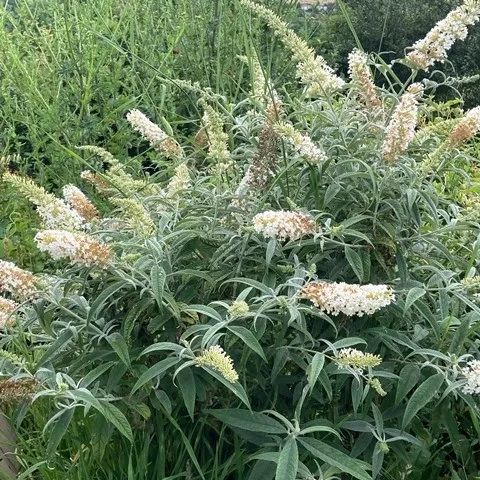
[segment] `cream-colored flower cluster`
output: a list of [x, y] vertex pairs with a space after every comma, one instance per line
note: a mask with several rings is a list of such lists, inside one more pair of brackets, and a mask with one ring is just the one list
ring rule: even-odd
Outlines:
[[144, 196], [155, 195], [159, 193], [157, 185], [144, 180], [135, 179], [133, 176], [126, 172], [123, 166], [117, 159], [111, 165], [102, 175], [86, 170], [81, 173], [81, 178], [95, 186], [99, 193], [110, 196], [117, 195], [120, 193], [126, 196], [140, 195]]
[[68, 259], [71, 263], [86, 266], [97, 266], [105, 268], [110, 264], [112, 257], [112, 253], [109, 247], [105, 244], [96, 240], [90, 236], [82, 233], [76, 233], [63, 230], [42, 230], [36, 234], [35, 241], [38, 247], [41, 251], [48, 252], [53, 259]]
[[348, 284], [343, 282], [337, 283], [329, 283], [321, 281], [313, 281], [305, 284], [299, 294], [300, 297], [309, 299], [314, 305], [327, 313], [335, 316], [342, 313], [348, 316], [358, 315], [357, 316], [369, 315], [374, 313], [382, 308], [387, 306], [395, 300], [395, 296], [391, 288], [385, 285], [369, 285]]
[[234, 366], [233, 361], [230, 356], [226, 354], [220, 346], [216, 345], [203, 351], [200, 355], [195, 358], [198, 366], [210, 367], [222, 375], [225, 379], [231, 383], [235, 383], [239, 378]]
[[105, 162], [105, 163], [110, 164], [117, 162], [114, 156], [107, 150], [101, 147], [93, 145], [84, 145], [76, 147], [78, 150], [87, 152], [97, 156]]
[[375, 377], [369, 377], [368, 380], [368, 385], [378, 394], [383, 397], [387, 395], [387, 392], [384, 390], [382, 385], [379, 379]]
[[280, 240], [296, 240], [309, 235], [313, 235], [316, 231], [318, 226], [315, 221], [311, 216], [298, 212], [280, 210], [282, 211], [267, 211], [256, 215], [253, 219], [253, 226], [255, 231], [262, 234], [267, 238], [272, 238]]
[[14, 263], [0, 260], [0, 293], [5, 294], [9, 297], [7, 298], [0, 296], [0, 328], [4, 328], [11, 325], [13, 321], [12, 314], [20, 305], [15, 300], [25, 301], [33, 298], [37, 290], [36, 280], [33, 274], [16, 266]]
[[12, 300], [0, 297], [0, 328], [4, 328], [10, 326], [12, 322], [12, 314], [19, 305]]
[[93, 204], [78, 187], [70, 184], [63, 187], [63, 196], [66, 201], [86, 222], [90, 222], [95, 219], [99, 218], [99, 213], [97, 209]]
[[248, 303], [242, 300], [243, 301], [235, 301], [229, 306], [228, 310], [228, 314], [229, 314], [231, 318], [238, 318], [243, 316], [247, 313], [249, 312], [249, 307]]
[[381, 107], [381, 102], [376, 92], [376, 88], [367, 62], [369, 57], [363, 52], [355, 48], [349, 55], [349, 68], [348, 72], [352, 81], [356, 87], [360, 101], [369, 109], [375, 110]]
[[467, 382], [462, 389], [463, 393], [470, 394], [480, 394], [480, 360], [472, 360], [467, 363], [466, 367], [462, 368], [462, 373], [467, 378]]
[[449, 137], [447, 141], [448, 147], [457, 147], [461, 145], [467, 141], [475, 136], [480, 130], [480, 107], [476, 107], [466, 113], [465, 115], [454, 128]]
[[179, 144], [165, 133], [159, 126], [147, 118], [147, 116], [137, 109], [133, 109], [127, 113], [126, 117], [133, 129], [141, 134], [150, 144], [154, 148], [162, 153], [168, 158], [182, 158], [184, 154], [183, 150]]
[[382, 151], [384, 159], [390, 162], [395, 161], [400, 155], [406, 151], [415, 134], [415, 129], [417, 124], [418, 108], [419, 100], [423, 92], [423, 86], [418, 83], [411, 84], [406, 92], [401, 96], [400, 101], [393, 112], [392, 117], [386, 129], [385, 138], [383, 145]]
[[85, 170], [81, 172], [80, 177], [84, 180], [93, 185], [97, 189], [99, 193], [105, 194], [112, 190], [112, 187], [108, 181], [104, 179], [101, 175], [94, 173], [89, 170]]
[[4, 181], [11, 184], [19, 193], [33, 203], [37, 208], [36, 210], [42, 219], [44, 228], [49, 229], [62, 229], [71, 231], [80, 230], [85, 227], [85, 222], [81, 215], [67, 204], [66, 202], [45, 191], [42, 187], [37, 186], [31, 179], [10, 173], [5, 173], [3, 176]]
[[167, 186], [166, 191], [166, 195], [168, 198], [172, 198], [178, 195], [181, 191], [188, 190], [191, 186], [191, 181], [188, 168], [186, 164], [182, 163], [175, 168], [175, 174], [170, 180]]
[[450, 12], [447, 17], [437, 23], [433, 29], [422, 39], [418, 41], [411, 47], [412, 49], [407, 55], [407, 59], [413, 68], [426, 70], [436, 62], [444, 62], [447, 57], [447, 52], [453, 45], [456, 40], [464, 40], [468, 34], [468, 26], [473, 25], [480, 19], [480, 3], [476, 0], [467, 0], [464, 4]]
[[478, 275], [471, 277], [467, 277], [461, 280], [461, 282], [460, 282], [465, 289], [479, 289], [480, 287], [480, 276]]
[[36, 291], [35, 278], [33, 274], [16, 266], [14, 263], [0, 260], [0, 293], [6, 293], [16, 298], [24, 300], [31, 298]]
[[220, 163], [225, 162], [227, 164], [231, 157], [231, 155], [227, 145], [228, 140], [228, 136], [224, 131], [224, 125], [221, 117], [209, 104], [202, 100], [201, 104], [204, 109], [204, 114], [202, 118], [202, 125], [207, 136], [208, 148], [207, 157], [216, 160]]
[[281, 107], [281, 102], [277, 92], [273, 87], [271, 82], [265, 75], [260, 62], [255, 52], [252, 52], [251, 57], [241, 56], [238, 58], [251, 67], [251, 73], [253, 81], [252, 84], [252, 94], [255, 99], [262, 103], [267, 110], [273, 109]]
[[344, 81], [334, 73], [333, 69], [327, 64], [324, 58], [319, 55], [315, 55], [314, 50], [303, 40], [292, 31], [285, 22], [280, 19], [274, 12], [250, 0], [240, 0], [241, 4], [249, 9], [267, 22], [274, 32], [285, 45], [288, 48], [293, 52], [292, 60], [297, 63], [297, 75], [300, 79], [301, 83], [305, 85], [307, 95], [314, 97], [322, 96], [343, 87]]
[[294, 148], [298, 153], [312, 163], [320, 163], [326, 161], [327, 159], [326, 153], [312, 141], [310, 137], [297, 131], [291, 124], [283, 123], [279, 123], [274, 125], [275, 132], [284, 137]]
[[127, 197], [135, 195], [140, 195], [145, 196], [158, 194], [159, 191], [156, 185], [145, 180], [141, 179], [136, 179], [130, 174], [125, 171], [124, 165], [109, 152], [103, 148], [89, 145], [85, 145], [77, 148], [97, 156], [105, 162], [108, 166], [103, 174], [94, 173], [88, 170], [83, 171], [80, 177], [95, 186], [99, 193], [110, 196], [121, 194]]
[[336, 354], [335, 359], [336, 363], [342, 368], [351, 368], [361, 373], [365, 369], [372, 368], [381, 364], [383, 359], [380, 356], [369, 353], [365, 353], [353, 348], [346, 348], [341, 350]]
[[148, 212], [142, 204], [133, 198], [111, 198], [110, 200], [112, 204], [118, 207], [119, 217], [126, 221], [131, 230], [135, 233], [146, 238], [152, 236], [155, 230], [155, 225]]

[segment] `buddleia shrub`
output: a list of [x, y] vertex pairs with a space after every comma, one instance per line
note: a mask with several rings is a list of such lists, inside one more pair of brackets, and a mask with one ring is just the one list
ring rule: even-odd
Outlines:
[[[82, 173], [77, 186], [66, 185], [61, 199], [37, 186], [33, 180], [6, 172], [2, 179], [35, 206], [42, 227], [34, 237], [39, 250], [51, 257], [51, 266], [37, 276], [4, 261], [0, 272], [3, 376], [0, 397], [22, 434], [44, 429], [37, 447], [49, 470], [80, 477], [87, 463], [98, 479], [129, 473], [131, 478], [254, 479], [413, 478], [474, 478], [478, 471], [478, 434], [480, 375], [478, 343], [479, 235], [476, 183], [475, 135], [480, 129], [479, 109], [464, 112], [458, 106], [435, 103], [435, 83], [414, 81], [417, 73], [444, 58], [454, 39], [463, 38], [466, 26], [478, 20], [480, 4], [471, 1], [458, 8], [400, 60], [413, 71], [409, 82], [401, 85], [386, 62], [357, 50], [349, 55], [349, 78], [342, 79], [271, 11], [249, 0], [241, 0], [245, 15], [259, 16], [292, 54], [303, 93], [289, 97], [267, 76], [260, 60], [251, 53], [246, 59], [253, 79], [251, 95], [238, 105], [182, 81], [181, 86], [198, 96], [199, 130], [189, 144], [182, 145], [137, 108], [125, 114], [156, 169], [140, 178], [131, 174], [128, 166], [100, 147], [84, 145], [79, 152], [92, 167]], [[108, 206], [100, 210], [83, 193], [93, 186]], [[373, 85], [372, 69], [384, 76], [384, 89]]]

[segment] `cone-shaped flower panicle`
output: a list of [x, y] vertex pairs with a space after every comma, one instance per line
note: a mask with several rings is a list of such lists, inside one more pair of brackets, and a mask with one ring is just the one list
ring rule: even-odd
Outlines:
[[480, 107], [476, 107], [471, 110], [466, 113], [466, 114], [455, 127], [451, 133], [448, 139], [447, 144], [450, 148], [454, 147], [458, 147], [467, 141], [475, 136], [480, 130]]
[[335, 360], [338, 365], [343, 368], [351, 368], [357, 371], [361, 372], [365, 369], [372, 368], [381, 364], [383, 359], [380, 356], [369, 353], [365, 353], [353, 348], [346, 348], [341, 350], [335, 355]]
[[121, 192], [124, 196], [142, 195], [144, 196], [155, 195], [159, 193], [157, 185], [142, 179], [136, 179], [130, 174], [126, 172], [124, 166], [117, 160], [112, 157], [109, 168], [101, 175], [92, 172], [88, 170], [82, 172], [81, 177], [88, 182], [95, 186], [99, 193], [110, 196], [117, 195]]
[[174, 197], [184, 190], [188, 190], [191, 186], [191, 181], [187, 165], [184, 162], [175, 168], [175, 174], [170, 180], [167, 186], [166, 193], [166, 197], [170, 198]]
[[463, 393], [470, 394], [480, 394], [480, 360], [470, 360], [462, 370], [463, 375], [467, 378], [467, 382], [462, 389]]
[[85, 195], [80, 189], [73, 185], [66, 185], [63, 189], [63, 196], [66, 201], [85, 221], [89, 222], [99, 217], [99, 214], [97, 209], [89, 199]]
[[463, 40], [468, 36], [468, 31], [467, 27], [478, 22], [480, 17], [480, 2], [477, 0], [466, 0], [465, 3], [452, 11], [443, 19], [436, 24], [433, 29], [429, 31], [426, 37], [416, 42], [412, 47], [406, 58], [413, 68], [421, 70], [426, 70], [436, 62], [444, 62], [447, 57], [447, 53], [453, 45], [456, 40]]
[[336, 315], [342, 313], [348, 316], [358, 315], [356, 316], [370, 315], [392, 303], [396, 299], [391, 288], [385, 285], [362, 285], [342, 283], [329, 283], [321, 281], [315, 281], [306, 283], [299, 294], [300, 297], [309, 299], [315, 306], [329, 314]]
[[313, 97], [318, 97], [339, 89], [343, 87], [344, 81], [335, 74], [333, 70], [320, 55], [316, 55], [313, 49], [292, 30], [288, 26], [285, 22], [272, 11], [250, 0], [240, 0], [241, 4], [266, 21], [269, 26], [284, 44], [292, 53], [292, 59], [297, 65], [297, 74], [302, 84], [306, 86], [306, 94]]
[[423, 86], [418, 83], [413, 83], [401, 97], [399, 102], [394, 111], [391, 119], [387, 127], [382, 151], [384, 159], [390, 162], [394, 162], [398, 157], [406, 151], [415, 134], [415, 128], [417, 124], [418, 108], [418, 103], [423, 91]]
[[40, 250], [49, 253], [54, 260], [67, 259], [70, 263], [85, 266], [97, 266], [105, 268], [111, 263], [112, 257], [112, 253], [108, 245], [96, 240], [91, 236], [81, 233], [76, 233], [63, 230], [44, 230], [37, 233], [35, 237], [35, 242]]
[[327, 160], [326, 154], [320, 147], [316, 145], [308, 135], [298, 132], [291, 124], [283, 123], [274, 124], [274, 129], [277, 134], [281, 136], [302, 156], [310, 163], [320, 163]]
[[19, 305], [15, 302], [9, 299], [4, 298], [0, 296], [0, 328], [4, 328], [10, 326], [13, 320], [11, 316], [12, 314]]
[[35, 278], [33, 274], [16, 266], [14, 263], [0, 260], [0, 293], [7, 293], [13, 297], [23, 300], [31, 298], [37, 289], [35, 283]]
[[127, 113], [127, 118], [133, 129], [141, 134], [143, 138], [149, 142], [151, 146], [168, 158], [180, 158], [184, 156], [183, 150], [179, 144], [165, 133], [159, 126], [147, 118], [147, 116], [137, 109], [134, 109]]
[[250, 57], [243, 56], [238, 57], [251, 68], [252, 82], [252, 94], [254, 98], [262, 103], [268, 110], [270, 109], [281, 108], [281, 102], [276, 91], [273, 87], [271, 82], [265, 75], [261, 64], [255, 52], [252, 52]]
[[349, 55], [349, 68], [348, 72], [352, 81], [356, 88], [360, 102], [369, 109], [376, 109], [381, 107], [381, 102], [376, 92], [376, 90], [370, 70], [367, 62], [368, 58], [366, 54], [355, 48]]
[[200, 355], [195, 358], [198, 366], [210, 367], [222, 375], [228, 382], [234, 383], [239, 379], [238, 375], [235, 370], [233, 362], [230, 356], [228, 356], [220, 346], [216, 345], [203, 351]]
[[132, 231], [141, 236], [148, 237], [152, 236], [155, 230], [155, 225], [147, 210], [145, 208], [141, 203], [132, 198], [111, 198], [110, 200], [118, 209], [119, 216], [127, 222]]
[[231, 155], [227, 145], [228, 140], [228, 136], [224, 131], [224, 125], [221, 116], [208, 104], [203, 99], [200, 103], [204, 109], [204, 114], [202, 118], [202, 125], [207, 136], [208, 148], [208, 158], [214, 159], [223, 162], [230, 160]]
[[85, 222], [79, 213], [72, 208], [64, 201], [47, 192], [43, 188], [36, 185], [31, 179], [10, 173], [4, 173], [3, 180], [9, 183], [23, 196], [31, 202], [37, 207], [37, 212], [43, 220], [43, 227], [49, 229], [79, 230], [85, 227]]
[[309, 235], [313, 235], [316, 231], [318, 227], [314, 219], [310, 216], [299, 212], [287, 211], [267, 211], [256, 215], [253, 219], [253, 226], [255, 231], [262, 234], [265, 238], [274, 238], [280, 240], [296, 240]]
[[78, 150], [85, 151], [100, 158], [104, 162], [108, 164], [112, 164], [117, 161], [113, 155], [107, 150], [101, 147], [96, 146], [92, 145], [85, 145], [77, 147]]

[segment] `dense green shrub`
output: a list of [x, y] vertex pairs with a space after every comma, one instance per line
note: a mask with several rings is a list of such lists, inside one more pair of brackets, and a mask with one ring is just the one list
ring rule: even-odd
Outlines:
[[[290, 96], [275, 87], [252, 50], [246, 61], [253, 81], [249, 99], [239, 102], [181, 83], [182, 90], [198, 100], [200, 131], [184, 145], [135, 109], [123, 114], [144, 139], [132, 141], [132, 149], [141, 154], [122, 162], [103, 148], [86, 146], [79, 152], [90, 166], [77, 181], [84, 191], [94, 185], [103, 201], [101, 213], [76, 187], [66, 186], [63, 201], [26, 178], [9, 172], [2, 177], [6, 185], [35, 204], [40, 228], [35, 241], [41, 251], [53, 257], [37, 277], [3, 261], [0, 276], [2, 316], [6, 328], [1, 336], [1, 368], [0, 397], [20, 434], [19, 456], [27, 478], [60, 479], [310, 479], [317, 478], [472, 479], [478, 474], [480, 409], [473, 394], [478, 393], [479, 251], [478, 195], [474, 135], [480, 128], [480, 109], [464, 113], [457, 105], [436, 103], [431, 82], [400, 84], [388, 64], [357, 51], [350, 56], [351, 77], [346, 84], [297, 36], [267, 10], [244, 0], [246, 22], [251, 11], [264, 19], [291, 53], [304, 93]], [[388, 90], [374, 87], [370, 66], [385, 77]], [[145, 159], [157, 168], [140, 176], [132, 174]]]

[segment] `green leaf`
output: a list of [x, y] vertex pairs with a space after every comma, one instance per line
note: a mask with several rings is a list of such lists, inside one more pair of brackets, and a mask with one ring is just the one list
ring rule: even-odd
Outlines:
[[298, 449], [296, 441], [294, 437], [290, 437], [285, 444], [280, 453], [277, 465], [275, 480], [295, 480], [297, 473], [299, 460], [298, 453]]
[[457, 328], [455, 332], [448, 350], [449, 352], [454, 354], [459, 355], [464, 343], [468, 336], [468, 332], [470, 325], [470, 318], [466, 317], [462, 319], [460, 324]]
[[228, 330], [235, 334], [238, 337], [252, 350], [256, 353], [265, 361], [267, 361], [265, 355], [261, 346], [257, 339], [252, 332], [244, 327], [240, 326], [227, 326]]
[[182, 346], [172, 342], [161, 342], [151, 345], [142, 351], [139, 356], [143, 356], [150, 353], [160, 351], [170, 351], [177, 352], [177, 353], [183, 350], [184, 348]]
[[129, 340], [132, 332], [137, 321], [147, 308], [154, 304], [153, 300], [151, 298], [147, 298], [139, 302], [135, 303], [128, 313], [124, 318], [122, 322], [122, 333], [124, 337], [127, 341]]
[[107, 340], [124, 364], [130, 369], [130, 360], [128, 348], [127, 344], [123, 336], [120, 333], [116, 332], [107, 337]]
[[47, 458], [52, 458], [55, 454], [58, 446], [63, 437], [67, 431], [69, 425], [73, 417], [74, 412], [75, 408], [66, 409], [59, 415], [50, 435], [49, 435], [46, 453]]
[[426, 292], [424, 288], [414, 287], [409, 290], [405, 301], [404, 312], [405, 314], [415, 302], [420, 298], [425, 295]]
[[80, 387], [86, 388], [99, 377], [109, 369], [117, 362], [107, 362], [98, 366], [92, 370], [88, 372], [88, 374], [80, 381], [79, 386]]
[[323, 368], [325, 360], [325, 356], [322, 354], [317, 352], [312, 359], [310, 364], [307, 369], [307, 375], [309, 386], [310, 393], [311, 393]]
[[349, 474], [355, 478], [361, 480], [372, 480], [372, 478], [361, 465], [365, 464], [357, 459], [353, 459], [344, 453], [329, 445], [316, 439], [310, 438], [300, 438], [299, 441], [306, 449], [316, 457], [334, 467], [338, 468], [343, 473]]
[[87, 323], [92, 321], [93, 319], [97, 318], [97, 314], [103, 311], [103, 308], [108, 299], [120, 290], [128, 285], [124, 280], [120, 280], [109, 286], [102, 291], [99, 296], [95, 299], [90, 308], [87, 319]]
[[206, 371], [212, 376], [214, 377], [219, 381], [231, 391], [250, 409], [250, 403], [247, 395], [242, 385], [238, 382], [232, 383], [224, 378], [222, 375], [213, 369], [203, 366], [201, 368]]
[[376, 429], [379, 435], [382, 436], [383, 434], [383, 424], [384, 426], [383, 418], [382, 414], [377, 406], [373, 403], [371, 405], [374, 416], [375, 423]]
[[166, 277], [166, 273], [164, 269], [158, 265], [154, 265], [151, 271], [150, 283], [151, 285], [153, 295], [158, 306], [161, 310], [163, 307], [163, 297], [165, 286]]
[[365, 344], [366, 346], [367, 342], [363, 339], [358, 337], [348, 337], [350, 338], [346, 338], [339, 340], [332, 344], [336, 349], [346, 348], [359, 344]]
[[40, 367], [57, 356], [60, 352], [64, 350], [69, 344], [74, 336], [74, 331], [73, 327], [71, 328], [67, 328], [61, 331], [60, 335], [57, 338], [50, 346], [48, 350], [45, 353], [40, 359], [38, 365]]
[[208, 306], [202, 305], [189, 305], [181, 309], [184, 312], [195, 312], [206, 316], [218, 321], [218, 322], [222, 322], [224, 320], [218, 312], [212, 308]]
[[245, 284], [252, 287], [257, 289], [266, 295], [270, 296], [274, 295], [274, 291], [269, 287], [268, 287], [262, 283], [252, 279], [248, 278], [235, 278], [227, 280], [223, 283], [238, 283]]
[[206, 412], [218, 419], [230, 427], [234, 427], [253, 432], [260, 432], [270, 434], [286, 434], [287, 432], [284, 426], [274, 419], [264, 414], [242, 409], [217, 409], [215, 410], [206, 410]]
[[273, 382], [276, 378], [285, 365], [289, 357], [289, 352], [287, 347], [281, 347], [277, 349], [275, 354], [274, 363], [272, 370], [271, 377], [271, 382]]
[[335, 197], [337, 193], [341, 190], [341, 186], [336, 183], [331, 183], [327, 188], [324, 195], [323, 204], [323, 208], [325, 208]]
[[402, 429], [405, 429], [409, 424], [418, 411], [431, 401], [440, 388], [444, 380], [444, 375], [440, 373], [430, 377], [421, 384], [411, 397], [407, 405], [402, 422]]
[[272, 468], [271, 462], [263, 460], [258, 460], [255, 464], [251, 471], [249, 477], [248, 475], [248, 480], [273, 480], [275, 473]]
[[361, 283], [364, 278], [364, 272], [362, 259], [356, 251], [350, 247], [346, 246], [345, 249], [345, 256], [349, 264], [358, 278]]
[[133, 435], [130, 424], [124, 414], [116, 407], [108, 401], [102, 401], [100, 411], [104, 416], [108, 422], [112, 423], [118, 430], [121, 434], [125, 436], [129, 441], [133, 443]]
[[146, 420], [149, 420], [151, 417], [151, 411], [149, 407], [144, 403], [139, 403], [141, 404], [129, 405], [129, 406], [138, 413]]
[[193, 422], [194, 415], [194, 411], [196, 395], [196, 389], [195, 380], [191, 368], [183, 368], [178, 374], [176, 378], [186, 407], [190, 417]]
[[161, 374], [170, 368], [178, 362], [178, 358], [167, 358], [163, 360], [150, 367], [147, 371], [142, 374], [134, 386], [131, 393], [134, 393], [140, 388], [155, 377]]
[[275, 238], [271, 238], [273, 239], [270, 239], [267, 245], [266, 252], [266, 269], [268, 269], [276, 249], [277, 242]]
[[65, 394], [77, 401], [84, 403], [87, 407], [90, 406], [94, 408], [102, 414], [106, 420], [112, 424], [128, 439], [133, 443], [133, 436], [132, 431], [127, 419], [121, 411], [107, 400], [99, 400], [88, 390], [84, 388], [80, 388], [76, 390], [68, 390]]
[[379, 475], [383, 464], [384, 458], [384, 454], [380, 449], [380, 442], [377, 442], [372, 456], [372, 475], [375, 480]]
[[397, 405], [405, 398], [408, 393], [417, 383], [420, 378], [420, 369], [417, 365], [413, 364], [406, 364], [402, 369], [399, 375], [400, 378], [398, 382], [395, 400], [395, 405]]

